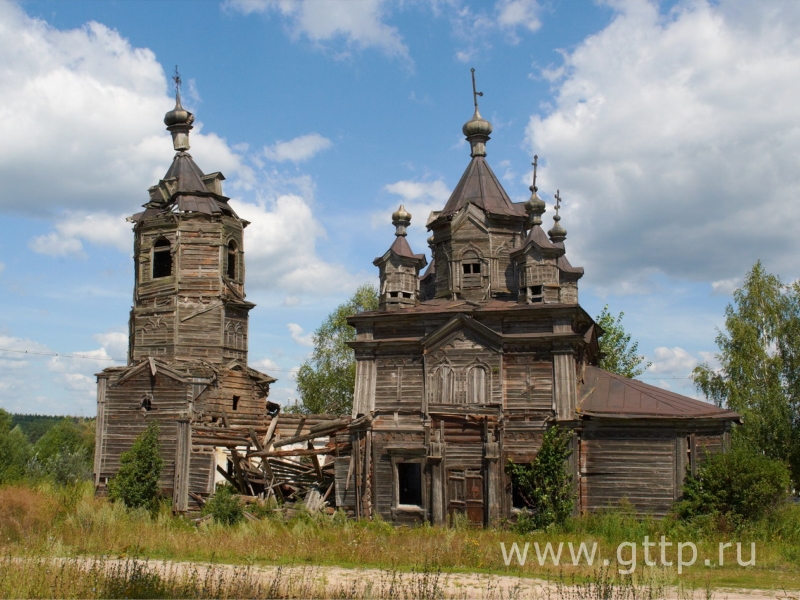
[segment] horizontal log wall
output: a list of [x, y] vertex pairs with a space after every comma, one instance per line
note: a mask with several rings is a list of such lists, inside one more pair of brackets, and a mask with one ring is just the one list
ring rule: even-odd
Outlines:
[[545, 361], [535, 355], [506, 354], [504, 358], [505, 398], [505, 408], [509, 411], [549, 411], [553, 409], [553, 361]]
[[635, 432], [607, 432], [601, 435], [590, 435], [581, 440], [580, 472], [582, 508], [591, 511], [617, 505], [625, 499], [641, 514], [652, 514], [660, 517], [667, 513], [675, 497], [676, 475], [676, 438], [674, 432], [655, 432], [649, 436]]

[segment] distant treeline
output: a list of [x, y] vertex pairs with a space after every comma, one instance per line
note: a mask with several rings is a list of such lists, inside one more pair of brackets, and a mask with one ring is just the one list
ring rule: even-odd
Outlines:
[[76, 424], [88, 424], [93, 418], [65, 416], [58, 416], [31, 414], [19, 414], [11, 413], [13, 426], [19, 426], [21, 430], [31, 444], [35, 444], [49, 430], [57, 424], [67, 419], [72, 421]]

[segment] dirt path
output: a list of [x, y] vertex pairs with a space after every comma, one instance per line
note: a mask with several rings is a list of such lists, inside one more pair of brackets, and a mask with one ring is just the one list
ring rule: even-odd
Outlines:
[[[463, 573], [412, 573], [378, 569], [360, 569], [329, 566], [250, 566], [162, 561], [148, 561], [148, 568], [169, 577], [185, 577], [192, 574], [201, 579], [208, 576], [218, 577], [248, 577], [268, 588], [297, 597], [313, 597], [436, 598], [456, 598], [489, 600], [522, 599], [553, 600], [564, 598], [583, 600], [605, 597], [613, 599], [651, 597], [683, 599], [754, 600], [762, 598], [800, 600], [800, 592], [721, 589], [711, 591], [703, 590], [685, 590], [659, 587], [658, 583], [640, 584], [636, 587], [619, 588], [601, 590], [596, 586], [565, 586], [543, 580], [511, 576]], [[106, 559], [107, 568], [124, 566], [125, 559]]]

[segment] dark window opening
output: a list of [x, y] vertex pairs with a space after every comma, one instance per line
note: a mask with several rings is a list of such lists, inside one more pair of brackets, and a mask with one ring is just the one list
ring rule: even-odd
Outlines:
[[143, 396], [141, 400], [140, 405], [141, 410], [146, 412], [152, 410], [152, 400], [149, 394]]
[[530, 286], [530, 292], [531, 302], [535, 303], [543, 301], [543, 286], [541, 285]]
[[529, 508], [529, 505], [524, 498], [520, 492], [519, 486], [512, 482], [512, 507], [518, 509]]
[[172, 257], [170, 243], [167, 239], [161, 238], [155, 243], [153, 251], [152, 279], [167, 277], [171, 275], [172, 269]]
[[403, 298], [412, 298], [412, 294], [408, 292], [403, 292], [402, 295]]
[[395, 291], [396, 292], [389, 292], [389, 296], [393, 298], [397, 298], [399, 293]]
[[463, 263], [462, 266], [464, 274], [481, 274], [481, 263]]
[[422, 505], [422, 488], [421, 463], [401, 463], [397, 465], [399, 489], [399, 494], [398, 503], [402, 505]]
[[237, 279], [237, 246], [235, 241], [231, 241], [228, 245], [227, 258], [226, 273], [228, 278], [233, 280]]
[[235, 411], [237, 411], [240, 398], [240, 396], [233, 395], [233, 399], [232, 408]]

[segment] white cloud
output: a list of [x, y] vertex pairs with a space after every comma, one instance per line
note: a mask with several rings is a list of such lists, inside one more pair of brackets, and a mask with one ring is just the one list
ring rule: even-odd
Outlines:
[[291, 334], [293, 341], [298, 344], [304, 346], [313, 347], [314, 343], [314, 336], [313, 332], [304, 335], [304, 331], [302, 327], [295, 323], [287, 323], [287, 327]]
[[545, 195], [559, 187], [565, 200], [562, 223], [569, 232], [567, 248], [573, 264], [585, 264], [590, 282], [610, 286], [644, 280], [653, 272], [693, 280], [720, 281], [740, 275], [761, 257], [771, 270], [796, 270], [794, 258], [800, 251], [800, 242], [790, 225], [800, 220], [800, 175], [795, 161], [800, 152], [800, 133], [796, 105], [800, 90], [800, 38], [794, 34], [800, 19], [800, 4], [773, 1], [754, 4], [736, 1], [678, 3], [667, 15], [659, 14], [657, 5], [640, 0], [622, 0], [613, 4], [618, 13], [606, 29], [589, 37], [565, 56], [563, 78], [556, 81], [554, 107], [546, 116], [532, 116], [527, 133], [530, 148], [544, 158], [539, 187]]
[[95, 334], [93, 337], [102, 347], [108, 356], [123, 361], [127, 361], [128, 343], [128, 333], [121, 331], [111, 331], [101, 334]]
[[[227, 0], [225, 5], [245, 14], [258, 13], [278, 12], [288, 21], [294, 37], [306, 36], [312, 43], [321, 44], [343, 39], [347, 46], [353, 46], [360, 49], [369, 48], [377, 48], [388, 56], [410, 61], [407, 48], [396, 28], [385, 23], [386, 12], [385, 7], [387, 3], [381, 0], [339, 1], [330, 0], [323, 2], [308, 0]], [[339, 56], [347, 56], [346, 51]]]
[[651, 366], [647, 370], [648, 373], [665, 377], [679, 377], [683, 378], [688, 377], [691, 372], [698, 363], [697, 359], [684, 349], [679, 347], [667, 348], [669, 347], [656, 347], [654, 353]]
[[295, 163], [301, 162], [311, 158], [320, 152], [330, 148], [333, 144], [330, 140], [317, 133], [312, 133], [297, 137], [287, 142], [279, 141], [272, 145], [264, 148], [264, 155], [267, 159], [278, 162], [291, 161]]
[[297, 194], [283, 194], [272, 200], [265, 200], [257, 204], [232, 200], [231, 204], [239, 216], [251, 222], [245, 230], [245, 248], [247, 260], [248, 285], [264, 289], [278, 289], [292, 296], [313, 293], [315, 298], [350, 291], [357, 286], [360, 280], [348, 272], [344, 266], [327, 262], [317, 254], [315, 240], [326, 234], [314, 217], [310, 205]]
[[711, 282], [712, 292], [715, 295], [732, 295], [735, 290], [741, 285], [742, 281], [743, 280], [739, 277], [732, 278]]
[[495, 8], [498, 14], [497, 21], [501, 27], [511, 28], [522, 27], [532, 32], [537, 31], [541, 26], [541, 22], [538, 17], [538, 12], [540, 8], [535, 0], [498, 0]]
[[[148, 199], [146, 190], [166, 172], [172, 151], [169, 135], [164, 131], [163, 114], [173, 105], [164, 71], [151, 50], [134, 47], [116, 31], [94, 21], [74, 30], [59, 30], [38, 19], [29, 17], [17, 5], [4, 1], [0, 5], [0, 141], [0, 175], [5, 189], [0, 199], [0, 210], [36, 217], [57, 215], [59, 210], [112, 213], [134, 212]], [[252, 173], [218, 136], [201, 134], [202, 124], [198, 122], [192, 135], [193, 153], [199, 162], [212, 155], [215, 169], [223, 169], [234, 186], [253, 178]], [[37, 242], [37, 246], [51, 253], [80, 253], [75, 243], [58, 234]]]
[[132, 249], [133, 237], [131, 231], [131, 225], [125, 221], [125, 215], [111, 215], [104, 213], [67, 212], [55, 226], [55, 231], [35, 237], [28, 243], [35, 252], [51, 256], [84, 256], [82, 240], [95, 244], [112, 246], [124, 252]]
[[268, 358], [263, 358], [258, 360], [251, 364], [252, 367], [268, 374], [274, 374], [273, 372], [280, 369], [277, 363], [272, 360]]

